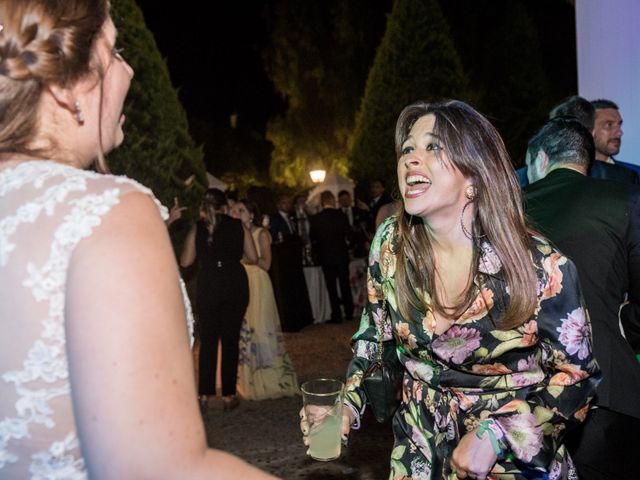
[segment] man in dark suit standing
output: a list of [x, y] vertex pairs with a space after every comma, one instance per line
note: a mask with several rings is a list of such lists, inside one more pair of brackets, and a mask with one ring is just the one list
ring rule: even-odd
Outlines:
[[349, 235], [348, 239], [350, 254], [355, 258], [361, 258], [366, 257], [368, 253], [367, 220], [367, 213], [359, 208], [352, 205], [352, 200], [351, 195], [347, 190], [343, 190], [338, 193], [338, 200], [339, 208], [346, 217], [349, 225]]
[[[633, 305], [640, 297], [640, 191], [633, 185], [587, 177], [587, 170], [594, 157], [594, 144], [592, 135], [579, 121], [568, 117], [559, 117], [550, 121], [530, 140], [527, 156], [530, 184], [524, 191], [525, 209], [533, 224], [575, 262], [592, 324], [594, 353], [604, 375], [597, 391], [596, 408], [591, 411], [583, 427], [568, 434], [567, 445], [577, 467], [581, 479], [633, 478], [636, 467], [636, 442], [640, 428], [640, 367], [629, 344], [623, 336], [618, 312], [632, 312]], [[637, 319], [627, 315], [628, 327], [637, 328]], [[625, 304], [627, 293], [630, 304]]]
[[290, 197], [282, 194], [277, 200], [277, 212], [270, 216], [270, 231], [272, 238], [272, 263], [269, 271], [272, 282], [282, 328], [286, 332], [294, 332], [313, 322], [312, 312], [303, 270], [302, 253], [302, 242], [296, 231], [294, 222], [291, 216], [292, 203]]
[[[329, 191], [323, 191], [320, 196], [322, 211], [311, 217], [310, 236], [314, 250], [317, 254], [324, 276], [331, 304], [331, 322], [338, 323], [342, 321], [340, 302], [344, 307], [345, 317], [351, 320], [353, 313], [353, 304], [349, 279], [349, 257], [347, 241], [350, 232], [348, 221], [344, 214], [336, 208], [335, 196]], [[340, 286], [340, 301], [337, 292], [336, 281]]]
[[375, 179], [371, 181], [370, 188], [371, 199], [368, 205], [360, 200], [358, 203], [358, 207], [367, 212], [368, 218], [367, 226], [369, 233], [374, 234], [376, 229], [376, 219], [378, 212], [383, 205], [390, 203], [393, 201], [389, 194], [386, 191], [385, 182], [381, 179]]

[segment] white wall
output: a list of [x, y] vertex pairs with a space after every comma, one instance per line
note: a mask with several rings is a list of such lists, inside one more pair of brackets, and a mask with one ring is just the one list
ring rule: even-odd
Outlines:
[[623, 131], [622, 146], [617, 158], [625, 162], [640, 164], [640, 0], [575, 0], [576, 15], [578, 94], [587, 99], [606, 98], [618, 104], [623, 120]]

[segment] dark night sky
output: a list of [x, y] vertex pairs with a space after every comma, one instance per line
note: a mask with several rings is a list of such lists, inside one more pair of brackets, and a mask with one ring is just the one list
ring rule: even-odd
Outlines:
[[[230, 114], [238, 111], [242, 125], [262, 133], [267, 119], [283, 110], [284, 105], [275, 92], [262, 67], [261, 51], [268, 42], [265, 7], [273, 2], [217, 2], [211, 14], [205, 14], [202, 5], [183, 0], [180, 5], [193, 5], [193, 8], [168, 8], [156, 0], [138, 0], [148, 26], [154, 34], [162, 54], [167, 58], [173, 82], [180, 90], [180, 96], [189, 116], [207, 120], [218, 126], [228, 125]], [[559, 99], [576, 91], [575, 32], [572, 6], [565, 0], [538, 0], [524, 2], [538, 30], [547, 75]], [[382, 16], [389, 12], [391, 1], [379, 1]], [[464, 15], [464, 2], [452, 3], [462, 6], [456, 15]]]
[[154, 0], [139, 0], [147, 25], [154, 34], [162, 54], [167, 58], [173, 83], [180, 88], [180, 96], [190, 116], [209, 120], [218, 125], [228, 124], [230, 114], [237, 111], [244, 122], [261, 131], [268, 117], [284, 108], [262, 68], [261, 50], [268, 40], [262, 6], [257, 2], [220, 2], [215, 5], [213, 14], [205, 14], [203, 8], [173, 8], [168, 13], [166, 5]]

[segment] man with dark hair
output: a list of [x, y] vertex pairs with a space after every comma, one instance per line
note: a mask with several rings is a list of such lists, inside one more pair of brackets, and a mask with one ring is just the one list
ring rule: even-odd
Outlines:
[[596, 160], [611, 163], [615, 163], [613, 156], [619, 153], [621, 146], [621, 139], [623, 134], [622, 127], [623, 120], [619, 112], [618, 106], [612, 101], [604, 99], [598, 99], [591, 102], [595, 110], [595, 116], [593, 129], [592, 133], [596, 147]]
[[640, 184], [640, 178], [637, 172], [638, 167], [614, 159], [613, 156], [619, 153], [621, 146], [621, 141], [623, 133], [622, 126], [623, 121], [618, 107], [612, 100], [599, 99], [591, 102], [595, 110], [592, 132], [596, 148], [595, 159], [592, 169], [591, 176], [636, 184]]
[[303, 270], [302, 251], [302, 241], [296, 230], [296, 226], [291, 214], [292, 204], [291, 197], [287, 195], [279, 195], [276, 202], [277, 212], [270, 217], [270, 232], [273, 240], [272, 247], [272, 258], [271, 267], [269, 271], [272, 282], [282, 328], [286, 332], [298, 331], [307, 325], [313, 323], [313, 318], [310, 301]]
[[352, 205], [352, 200], [350, 192], [346, 190], [341, 190], [338, 194], [338, 198], [339, 208], [346, 217], [349, 225], [349, 245], [351, 253], [354, 258], [359, 258], [366, 257], [368, 252], [367, 243], [368, 240], [366, 232], [367, 224], [367, 213], [359, 208]]
[[[320, 196], [322, 211], [310, 218], [310, 237], [313, 247], [322, 268], [331, 305], [331, 322], [338, 323], [342, 321], [340, 302], [344, 307], [345, 318], [351, 319], [353, 315], [353, 305], [349, 275], [349, 257], [347, 241], [349, 234], [349, 227], [347, 219], [343, 213], [336, 208], [336, 202], [334, 194], [328, 190], [322, 192]], [[340, 286], [340, 297], [338, 297], [336, 281]]]
[[[598, 133], [596, 118], [605, 118], [596, 114], [598, 110], [603, 108], [607, 105], [616, 105], [612, 102], [605, 100], [590, 102], [582, 97], [575, 95], [564, 100], [550, 111], [549, 115], [550, 119], [562, 116], [567, 117], [574, 117], [591, 132], [596, 143], [596, 159], [603, 159], [598, 153], [598, 142], [608, 143], [603, 139], [604, 133]], [[640, 184], [640, 178], [636, 172], [626, 164], [617, 164], [612, 162], [593, 162], [588, 172], [588, 176], [636, 184]], [[523, 188], [529, 183], [526, 174], [526, 166], [517, 170], [518, 180]], [[619, 135], [614, 135], [618, 140], [617, 145], [619, 151], [621, 131]], [[609, 112], [605, 116], [613, 115]], [[612, 140], [612, 145], [617, 143]]]
[[558, 117], [574, 117], [590, 131], [593, 129], [595, 113], [595, 107], [587, 100], [577, 95], [575, 95], [567, 98], [553, 108], [549, 113], [549, 120]]
[[629, 342], [638, 330], [637, 301], [640, 297], [640, 190], [635, 185], [587, 177], [587, 169], [596, 154], [592, 134], [575, 118], [559, 117], [549, 121], [530, 141], [527, 156], [531, 185], [524, 189], [525, 211], [536, 227], [573, 260], [577, 268], [592, 324], [594, 353], [603, 373], [603, 379], [597, 390], [596, 405], [581, 429], [568, 433], [567, 444], [581, 479], [601, 479], [628, 478], [635, 469], [635, 441], [640, 425], [640, 368]]
[[393, 201], [388, 192], [387, 194], [384, 180], [380, 178], [376, 178], [370, 182], [370, 191], [371, 199], [368, 205], [360, 201], [357, 206], [368, 213], [368, 219], [367, 226], [368, 230], [371, 234], [375, 233], [376, 227], [376, 218], [380, 207]]

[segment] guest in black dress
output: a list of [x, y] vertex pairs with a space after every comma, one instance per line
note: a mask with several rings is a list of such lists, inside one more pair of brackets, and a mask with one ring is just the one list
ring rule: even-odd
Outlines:
[[229, 410], [237, 406], [236, 387], [239, 347], [239, 338], [242, 321], [249, 301], [248, 281], [245, 269], [240, 262], [244, 255], [246, 263], [253, 264], [257, 263], [257, 255], [251, 234], [241, 222], [227, 215], [227, 200], [223, 191], [216, 189], [210, 189], [205, 192], [201, 209], [203, 218], [192, 227], [186, 239], [180, 262], [182, 267], [189, 267], [197, 258], [199, 265], [197, 280], [197, 294], [196, 303], [201, 343], [199, 362], [199, 393], [202, 404], [206, 405], [210, 396], [215, 396], [218, 340], [221, 342], [222, 354], [221, 374], [222, 392], [225, 410]]

